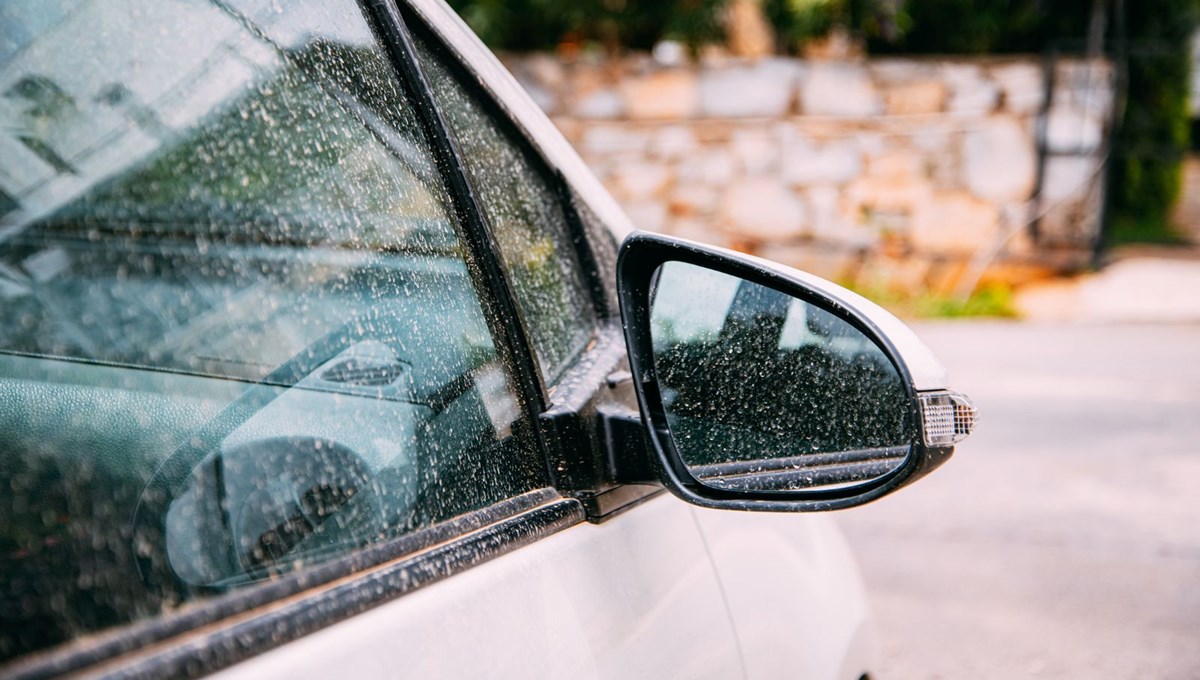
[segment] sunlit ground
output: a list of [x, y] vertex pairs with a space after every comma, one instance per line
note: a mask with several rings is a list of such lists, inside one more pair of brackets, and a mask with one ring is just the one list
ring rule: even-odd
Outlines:
[[874, 608], [882, 645], [882, 679], [982, 678], [1196, 679], [1200, 673], [1200, 325], [1052, 325], [994, 321], [918, 323], [916, 328], [951, 372], [953, 385], [974, 397], [982, 413], [979, 428], [944, 468], [915, 485], [879, 502], [837, 514], [861, 563]]

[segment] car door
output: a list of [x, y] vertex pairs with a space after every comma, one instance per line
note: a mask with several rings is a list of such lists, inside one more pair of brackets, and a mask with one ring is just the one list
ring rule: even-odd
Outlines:
[[[585, 228], [591, 210], [543, 160], [416, 14], [384, 2], [94, 2], [23, 6], [0, 72], [6, 99], [3, 268], [6, 321], [0, 334], [5, 479], [13, 492], [0, 507], [6, 577], [1, 647], [7, 675], [37, 678], [68, 671], [141, 675], [332, 673], [493, 677], [567, 672], [588, 677], [738, 677], [742, 672], [735, 636], [711, 561], [692, 511], [649, 487], [611, 480], [594, 427], [597, 409], [634, 409], [627, 387], [607, 382], [624, 361], [611, 287], [599, 268], [613, 249], [603, 230]], [[470, 138], [492, 126], [481, 148]]]

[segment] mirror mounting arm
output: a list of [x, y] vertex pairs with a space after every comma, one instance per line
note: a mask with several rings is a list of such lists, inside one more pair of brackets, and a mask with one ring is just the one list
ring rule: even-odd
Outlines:
[[652, 444], [649, 440], [639, 412], [633, 409], [615, 406], [605, 406], [597, 409], [601, 427], [610, 479], [621, 484], [660, 484], [660, 476], [654, 465], [655, 456]]

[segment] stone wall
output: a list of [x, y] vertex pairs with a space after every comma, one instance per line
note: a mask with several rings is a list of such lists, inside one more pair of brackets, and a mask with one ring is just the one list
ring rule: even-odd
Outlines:
[[[641, 228], [744, 249], [832, 278], [912, 290], [962, 288], [984, 271], [1067, 268], [1083, 263], [1098, 227], [1103, 147], [1111, 108], [1111, 68], [1103, 61], [1064, 60], [1056, 64], [1051, 107], [1044, 111], [1045, 70], [1040, 59], [876, 59], [853, 63], [770, 58], [752, 62], [717, 59], [668, 66], [640, 54], [617, 61], [559, 61], [545, 54], [507, 57], [504, 61], [556, 123]], [[1049, 157], [1039, 169], [1038, 130], [1043, 128]], [[1038, 216], [1037, 239], [1028, 224]]]

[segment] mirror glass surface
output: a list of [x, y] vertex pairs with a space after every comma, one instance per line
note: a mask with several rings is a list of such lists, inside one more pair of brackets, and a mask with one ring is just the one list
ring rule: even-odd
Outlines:
[[694, 478], [707, 486], [729, 490], [786, 491], [847, 486], [878, 478], [902, 465], [910, 450], [909, 400], [899, 371], [881, 348], [863, 331], [821, 306], [737, 277], [684, 262], [670, 261], [660, 266], [652, 298], [651, 325], [656, 376], [675, 447]]

